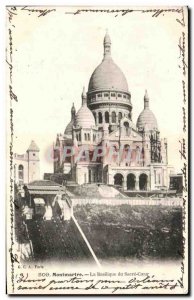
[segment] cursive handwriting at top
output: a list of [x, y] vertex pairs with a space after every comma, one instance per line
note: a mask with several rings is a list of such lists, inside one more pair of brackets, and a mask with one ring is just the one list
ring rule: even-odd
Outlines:
[[29, 6], [23, 6], [21, 10], [27, 11], [33, 13], [38, 13], [38, 17], [44, 16], [54, 11], [56, 11], [56, 9], [34, 9], [27, 7]]
[[176, 21], [184, 27], [185, 27], [185, 23], [184, 12], [183, 8], [181, 8], [182, 18], [183, 19], [176, 19]]
[[157, 17], [161, 15], [164, 16], [164, 13], [174, 12], [179, 13], [183, 12], [182, 11], [182, 9], [178, 9], [179, 8], [175, 9], [77, 9], [76, 11], [72, 12], [66, 12], [66, 14], [70, 14], [77, 15], [83, 13], [102, 13], [115, 14], [115, 17], [117, 17], [119, 13], [122, 16], [124, 16], [128, 14], [133, 12], [148, 13], [152, 13], [152, 17]]
[[6, 8], [8, 13], [8, 17], [9, 23], [12, 23], [13, 17], [17, 15], [17, 8], [14, 6], [10, 7], [8, 7]]

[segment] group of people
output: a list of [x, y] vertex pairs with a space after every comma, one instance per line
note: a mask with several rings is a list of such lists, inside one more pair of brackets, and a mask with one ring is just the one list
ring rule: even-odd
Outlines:
[[45, 206], [45, 213], [43, 217], [44, 220], [51, 220], [51, 219], [56, 217], [60, 217], [61, 220], [69, 221], [71, 218], [72, 213], [72, 209], [70, 204], [68, 200], [64, 194], [57, 194], [54, 199], [51, 205], [48, 202]]

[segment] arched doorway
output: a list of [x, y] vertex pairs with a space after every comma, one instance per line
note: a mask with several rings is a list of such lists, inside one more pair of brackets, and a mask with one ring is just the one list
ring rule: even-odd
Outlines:
[[130, 173], [130, 174], [127, 175], [127, 190], [135, 190], [135, 185], [136, 179], [135, 175]]
[[139, 177], [139, 189], [142, 190], [147, 190], [148, 178], [149, 177], [145, 174], [141, 174]]
[[123, 175], [119, 173], [117, 173], [116, 175], [115, 173], [114, 180], [114, 185], [121, 186], [122, 188], [123, 184]]

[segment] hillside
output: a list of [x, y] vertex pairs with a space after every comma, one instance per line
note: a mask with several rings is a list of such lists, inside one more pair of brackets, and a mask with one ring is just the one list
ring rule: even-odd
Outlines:
[[129, 205], [112, 206], [103, 205], [88, 204], [84, 206], [74, 206], [74, 214], [78, 221], [81, 227], [93, 248], [94, 251], [98, 258], [104, 259], [109, 258], [115, 258], [119, 259], [124, 258], [139, 258], [137, 259], [154, 258], [158, 259], [167, 258], [180, 258], [180, 252], [182, 251], [181, 238], [181, 208], [177, 207], [151, 206], [137, 206], [133, 207]]

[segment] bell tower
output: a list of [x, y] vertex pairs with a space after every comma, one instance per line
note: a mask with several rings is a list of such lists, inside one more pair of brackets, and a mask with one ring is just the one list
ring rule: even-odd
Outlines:
[[40, 152], [39, 148], [33, 140], [32, 140], [30, 145], [28, 149], [27, 148], [27, 153], [28, 171], [28, 183], [29, 183], [35, 180], [39, 180], [40, 178], [40, 167], [39, 150]]

